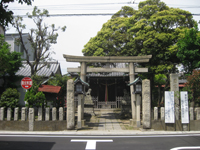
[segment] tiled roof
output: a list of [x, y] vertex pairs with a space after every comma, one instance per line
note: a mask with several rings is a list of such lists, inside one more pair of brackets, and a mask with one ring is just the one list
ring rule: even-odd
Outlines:
[[[60, 64], [57, 62], [48, 62], [48, 65], [44, 67], [40, 70], [37, 73], [38, 76], [41, 76], [48, 77], [57, 73], [60, 73], [61, 75]], [[19, 76], [26, 76], [30, 77], [31, 75], [31, 70], [29, 65], [24, 61], [23, 62], [23, 67], [19, 67], [21, 68], [17, 71], [16, 75]], [[38, 68], [43, 65], [41, 62], [38, 66]]]
[[61, 89], [61, 87], [59, 86], [46, 85], [42, 85], [38, 88], [38, 92], [39, 91], [50, 93], [59, 93]]

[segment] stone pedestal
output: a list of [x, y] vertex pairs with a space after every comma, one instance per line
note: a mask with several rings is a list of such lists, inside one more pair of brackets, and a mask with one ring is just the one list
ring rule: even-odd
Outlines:
[[57, 111], [56, 107], [53, 107], [52, 110], [52, 121], [56, 121], [57, 119]]
[[67, 81], [67, 129], [70, 130], [74, 129], [75, 127], [75, 115], [74, 100], [74, 83], [73, 79], [71, 79]]
[[39, 109], [38, 107], [38, 121], [42, 121], [43, 119], [42, 110], [41, 106]]
[[199, 107], [197, 108], [196, 109], [196, 120], [200, 120], [200, 107]]
[[84, 104], [84, 113], [91, 114], [91, 115], [95, 115], [94, 110], [94, 104]]
[[91, 115], [95, 115], [94, 112], [94, 105], [91, 94], [91, 89], [89, 89], [86, 94], [84, 102], [84, 113], [91, 114]]
[[146, 79], [142, 81], [142, 100], [143, 98], [142, 102], [143, 120], [143, 129], [150, 129], [151, 127], [151, 101], [150, 86], [150, 80]]
[[46, 108], [45, 109], [45, 121], [49, 121], [50, 119], [50, 108], [48, 107]]
[[59, 110], [59, 121], [63, 121], [63, 116], [64, 118], [63, 111], [63, 107], [60, 107]]
[[22, 107], [21, 112], [21, 121], [26, 121], [27, 119], [28, 113], [27, 115], [28, 110], [27, 107]]
[[154, 107], [154, 120], [158, 120], [158, 107]]
[[165, 120], [165, 108], [163, 107], [161, 107], [161, 120], [165, 121], [163, 120]]
[[33, 131], [34, 129], [34, 121], [35, 119], [34, 108], [29, 108], [29, 131]]
[[19, 115], [19, 108], [18, 107], [14, 109], [14, 121], [18, 121]]
[[192, 107], [190, 107], [190, 120], [194, 120], [194, 108]]
[[131, 115], [131, 99], [130, 95], [126, 90], [125, 88], [124, 90], [124, 94], [123, 98], [121, 102], [121, 116], [125, 118], [128, 117], [128, 118], [131, 117], [132, 113]]
[[11, 108], [7, 108], [7, 121], [11, 121]]
[[1, 107], [0, 110], [0, 120], [3, 121], [4, 119], [4, 107]]

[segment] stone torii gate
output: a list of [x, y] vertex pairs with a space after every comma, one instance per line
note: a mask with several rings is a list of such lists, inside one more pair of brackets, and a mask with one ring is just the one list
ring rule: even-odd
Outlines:
[[[84, 81], [86, 81], [86, 73], [97, 72], [120, 72], [129, 73], [129, 78], [131, 84], [135, 79], [135, 73], [143, 73], [148, 72], [148, 68], [138, 68], [134, 66], [134, 63], [144, 63], [149, 62], [149, 60], [152, 56], [153, 55], [139, 56], [103, 56], [105, 57], [99, 56], [78, 56], [66, 55], [64, 54], [63, 56], [66, 60], [68, 62], [80, 62], [81, 66], [80, 68], [67, 68], [67, 71], [70, 72], [80, 72], [80, 78]], [[129, 67], [127, 68], [90, 68], [86, 66], [86, 63], [129, 63]], [[132, 118], [134, 122], [136, 119], [136, 102], [134, 91], [134, 87], [132, 84], [130, 87], [131, 100]]]

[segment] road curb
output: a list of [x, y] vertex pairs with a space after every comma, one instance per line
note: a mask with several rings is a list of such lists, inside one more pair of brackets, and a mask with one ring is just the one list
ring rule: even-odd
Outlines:
[[126, 136], [131, 135], [158, 135], [173, 134], [177, 134], [175, 135], [182, 134], [200, 134], [200, 131], [140, 131], [136, 130], [132, 131], [114, 131], [116, 130], [108, 131], [82, 131], [72, 130], [68, 131], [69, 130], [65, 131], [50, 131], [52, 132], [44, 131], [0, 131], [0, 135], [7, 134], [14, 134], [29, 135], [48, 135], [101, 135], [128, 135]]

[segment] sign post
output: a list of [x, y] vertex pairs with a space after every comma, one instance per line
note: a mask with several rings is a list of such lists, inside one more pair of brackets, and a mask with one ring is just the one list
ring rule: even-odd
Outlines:
[[189, 109], [188, 106], [189, 108], [188, 103], [188, 92], [186, 91], [182, 91], [181, 94], [181, 116], [182, 124], [188, 124], [189, 122]]
[[26, 89], [26, 90], [31, 88], [32, 86], [32, 79], [28, 77], [24, 77], [21, 81], [21, 84], [22, 88]]
[[165, 91], [165, 123], [175, 123], [174, 107], [174, 91]]

